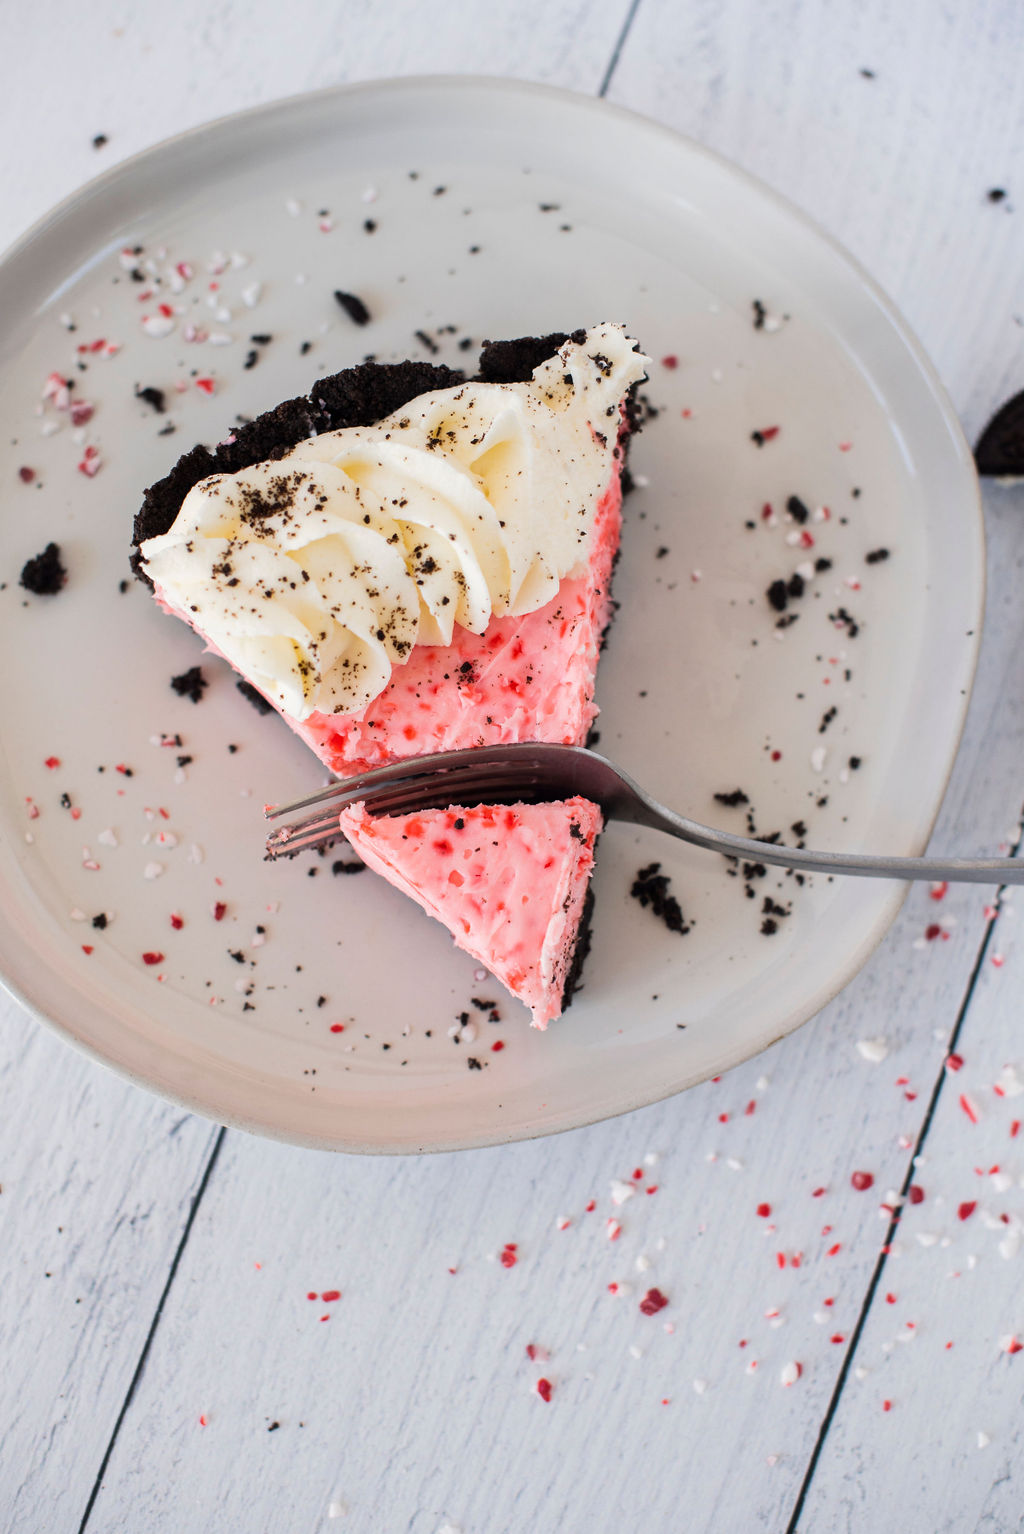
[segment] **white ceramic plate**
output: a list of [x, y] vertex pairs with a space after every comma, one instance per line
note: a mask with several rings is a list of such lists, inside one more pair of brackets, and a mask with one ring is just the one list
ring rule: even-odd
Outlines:
[[[139, 494], [185, 450], [364, 356], [426, 355], [416, 330], [436, 335], [444, 361], [475, 359], [456, 344], [622, 319], [658, 361], [647, 392], [662, 412], [638, 441], [616, 593], [622, 604], [599, 680], [601, 747], [672, 805], [740, 829], [744, 814], [714, 803], [715, 791], [745, 788], [763, 833], [805, 820], [811, 845], [922, 851], [954, 757], [974, 667], [983, 589], [983, 546], [972, 464], [943, 389], [904, 325], [868, 277], [800, 215], [739, 171], [660, 127], [596, 101], [501, 80], [431, 79], [379, 83], [291, 100], [216, 123], [149, 151], [89, 185], [40, 223], [0, 265], [3, 550], [0, 811], [0, 966], [12, 991], [74, 1043], [138, 1081], [214, 1118], [305, 1144], [375, 1152], [475, 1146], [561, 1130], [650, 1103], [748, 1057], [810, 1016], [854, 974], [893, 919], [903, 890], [857, 879], [798, 888], [781, 873], [755, 882], [752, 900], [721, 860], [632, 828], [610, 827], [601, 844], [594, 948], [574, 1007], [544, 1036], [409, 902], [369, 874], [332, 878], [329, 862], [265, 865], [260, 807], [317, 785], [321, 769], [276, 718], [259, 718], [215, 660], [201, 706], [173, 695], [167, 680], [200, 659], [198, 642], [135, 587], [119, 591]], [[628, 895], [635, 870], [660, 859], [694, 928], [672, 935]], [[21, 564], [56, 538], [71, 575], [58, 597], [27, 597], [16, 583]], [[769, 582], [818, 557], [833, 561], [791, 608], [800, 620], [780, 631], [764, 594]], [[40, 393], [55, 370], [96, 410], [79, 433]], [[359, 331], [332, 300], [336, 287], [360, 294], [374, 319]], [[139, 245], [164, 286], [131, 280], [118, 251]], [[784, 507], [794, 493], [811, 509], [809, 549]], [[167, 302], [174, 331], [156, 339], [140, 323]], [[134, 397], [135, 385], [167, 391], [165, 416]], [[764, 897], [793, 909], [762, 936]], [[93, 478], [76, 470], [91, 444], [103, 461]], [[477, 1037], [448, 1035], [468, 1009]], [[469, 1003], [498, 998], [500, 1025]], [[832, 619], [843, 607], [860, 629], [855, 638]], [[769, 324], [754, 328], [752, 300], [767, 306]], [[760, 448], [750, 434], [779, 426]], [[180, 732], [180, 748], [151, 743]]]

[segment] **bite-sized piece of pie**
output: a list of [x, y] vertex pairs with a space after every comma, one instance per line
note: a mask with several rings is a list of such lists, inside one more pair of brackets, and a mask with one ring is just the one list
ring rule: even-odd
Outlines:
[[600, 808], [579, 796], [551, 803], [452, 807], [396, 817], [369, 815], [361, 802], [343, 810], [340, 827], [365, 862], [449, 928], [457, 946], [479, 961], [531, 1010], [534, 1027], [544, 1028], [568, 1006], [589, 946], [590, 884], [595, 844], [603, 824]]
[[[621, 528], [621, 475], [633, 422], [632, 397], [649, 361], [619, 325], [603, 324], [586, 331], [486, 345], [476, 379], [420, 363], [366, 364], [320, 381], [313, 390], [244, 426], [213, 453], [197, 447], [149, 492], [136, 519], [133, 564], [165, 610], [182, 618], [272, 704], [333, 772], [347, 777], [394, 759], [433, 751], [530, 740], [582, 744], [594, 715], [594, 680], [601, 636], [610, 615], [610, 580]], [[551, 956], [548, 921], [517, 925], [512, 946], [489, 948], [478, 922], [471, 947], [459, 911], [454, 936], [527, 1002], [541, 1026], [557, 1014], [571, 960]], [[418, 888], [437, 893], [427, 871], [440, 855], [406, 829], [404, 851], [415, 852]], [[504, 878], [510, 868], [500, 835], [481, 848], [475, 895], [488, 883], [487, 862]], [[562, 956], [586, 951], [576, 940], [583, 897], [569, 902], [557, 939]], [[570, 848], [580, 890], [585, 889], [593, 856], [590, 824], [588, 848]], [[342, 826], [363, 851], [386, 835], [354, 820]], [[554, 834], [566, 807], [551, 805], [530, 835]], [[564, 837], [550, 849], [551, 867], [568, 868]], [[446, 922], [449, 905], [417, 894], [419, 901]], [[367, 858], [396, 883], [390, 865]]]

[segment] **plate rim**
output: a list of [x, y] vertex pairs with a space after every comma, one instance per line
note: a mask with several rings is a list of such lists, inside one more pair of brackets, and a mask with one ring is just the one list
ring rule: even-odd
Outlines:
[[[971, 643], [965, 654], [965, 684], [946, 746], [948, 757], [920, 838], [920, 851], [927, 845], [942, 807], [962, 741], [979, 661], [986, 597], [986, 544], [981, 489], [970, 447], [945, 385], [918, 337], [881, 284], [845, 246], [799, 205], [718, 151], [645, 114], [598, 96], [546, 83], [485, 74], [465, 73], [376, 77], [288, 95], [212, 118], [144, 147], [85, 182], [50, 207], [0, 253], [0, 268], [16, 260], [83, 204], [147, 162], [250, 119], [293, 116], [329, 102], [378, 93], [499, 91], [514, 99], [545, 98], [653, 134], [709, 163], [721, 176], [743, 184], [826, 247], [872, 300], [917, 370], [964, 477], [963, 499], [970, 504], [978, 577], [975, 583]], [[385, 1140], [356, 1140], [286, 1129], [234, 1112], [225, 1113], [189, 1092], [154, 1082], [126, 1062], [116, 1060], [35, 1003], [22, 987], [0, 972], [0, 988], [30, 1014], [78, 1051], [136, 1085], [203, 1118], [270, 1139], [307, 1148], [366, 1155], [407, 1155], [486, 1148], [571, 1132], [661, 1102], [758, 1055], [812, 1019], [852, 981], [888, 934], [911, 887], [905, 884], [879, 913], [869, 937], [811, 999], [794, 1009], [771, 1039], [752, 1048], [740, 1047], [715, 1068], [697, 1071], [690, 1079], [634, 1095], [620, 1107], [572, 1113], [564, 1124], [495, 1126], [486, 1133], [429, 1141], [414, 1148]]]

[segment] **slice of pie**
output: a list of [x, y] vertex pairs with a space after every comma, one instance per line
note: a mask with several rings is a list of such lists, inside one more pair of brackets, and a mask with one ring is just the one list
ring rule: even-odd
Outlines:
[[601, 811], [579, 796], [554, 803], [460, 806], [401, 816], [370, 816], [361, 802], [346, 809], [340, 816], [341, 829], [366, 863], [450, 929], [457, 946], [485, 965], [496, 978], [531, 1010], [533, 1024], [542, 1029], [567, 1006], [589, 946], [590, 882], [596, 840], [602, 827]]
[[620, 326], [604, 324], [587, 331], [487, 344], [474, 379], [429, 363], [365, 364], [319, 381], [310, 392], [243, 426], [212, 453], [198, 446], [149, 492], [136, 519], [133, 565], [166, 610], [184, 619], [269, 702], [333, 773], [346, 777], [400, 757], [515, 740], [582, 744], [596, 712], [592, 694], [600, 640], [610, 614], [610, 577], [619, 542], [622, 468], [635, 417], [631, 399], [648, 362]]

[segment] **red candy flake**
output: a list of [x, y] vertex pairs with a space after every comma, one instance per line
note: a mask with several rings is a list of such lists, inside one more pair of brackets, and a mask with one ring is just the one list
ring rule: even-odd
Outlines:
[[492, 1052], [500, 1052], [505, 1048], [505, 1044], [503, 1040], [498, 1040], [492, 1043], [491, 1048]]
[[177, 912], [170, 913], [170, 923], [173, 930], [182, 930], [184, 923], [183, 917]]
[[1005, 961], [1004, 956], [999, 953], [992, 955], [991, 962], [994, 967], [1001, 968]]
[[937, 924], [933, 923], [926, 927], [924, 935], [927, 941], [933, 941], [941, 936], [942, 928]]
[[585, 1212], [593, 1212], [596, 1207], [596, 1201], [592, 1199], [585, 1206]]
[[782, 754], [780, 750], [776, 749], [770, 753], [770, 759], [774, 762], [781, 760]]
[[892, 1403], [890, 1399], [885, 1399], [882, 1403], [882, 1408], [885, 1413], [891, 1411]]
[[93, 945], [88, 945], [82, 944], [82, 949], [83, 953], [87, 955], [91, 955], [94, 951]]
[[132, 769], [122, 762], [120, 762], [115, 765], [115, 770], [124, 776], [128, 776], [132, 775]]
[[779, 433], [780, 427], [777, 425], [761, 429], [755, 435], [760, 438], [761, 442], [765, 442], [773, 440]]
[[660, 1185], [654, 1184], [648, 1186], [645, 1190], [646, 1195], [651, 1195], [656, 1194]]
[[36, 476], [36, 471], [32, 468], [28, 466], [23, 466], [18, 470], [19, 478], [23, 483], [28, 484], [32, 483]]
[[47, 378], [42, 394], [44, 402], [51, 403], [56, 409], [61, 411], [69, 409], [70, 403], [70, 387], [67, 380], [60, 374], [53, 372]]
[[851, 1176], [851, 1183], [853, 1188], [858, 1191], [864, 1191], [869, 1189], [873, 1186], [874, 1180], [873, 1174], [865, 1171], [854, 1171]]
[[307, 1297], [306, 1295], [308, 1301], [315, 1301], [318, 1297], [318, 1293], [314, 1291], [312, 1292], [307, 1292]]
[[1005, 1351], [1009, 1354], [1015, 1354], [1020, 1351], [1024, 1345], [1020, 1342], [1016, 1336], [1012, 1336], [1008, 1341], [1005, 1347]]
[[226, 913], [227, 907], [224, 902], [219, 901], [214, 903], [212, 910], [213, 919], [218, 922], [221, 921]]
[[828, 1257], [832, 1257], [838, 1254], [841, 1249], [841, 1243], [836, 1243], [825, 1252]]
[[947, 1057], [945, 1063], [946, 1070], [950, 1072], [958, 1072], [962, 1067], [964, 1062], [962, 1057], [957, 1053], [951, 1053]]
[[778, 1251], [776, 1253], [776, 1261], [778, 1269], [784, 1269], [786, 1265], [786, 1258], [784, 1252]]
[[669, 1304], [668, 1298], [657, 1288], [650, 1288], [639, 1303], [639, 1310], [646, 1315], [654, 1315]]
[[908, 1192], [909, 1202], [914, 1205], [920, 1204], [925, 1199], [925, 1193], [922, 1187], [918, 1185], [911, 1185]]
[[536, 1383], [536, 1392], [544, 1402], [550, 1402], [552, 1394], [552, 1384], [546, 1377], [540, 1377]]
[[851, 450], [853, 445], [852, 442], [844, 441], [839, 444], [839, 451], [846, 453]]
[[888, 1292], [885, 1297], [887, 1303], [891, 1304], [895, 1304], [897, 1300], [896, 1293]]
[[508, 1243], [504, 1248], [500, 1254], [499, 1260], [504, 1267], [510, 1268], [516, 1265], [518, 1259], [516, 1254], [517, 1248], [516, 1243]]
[[153, 951], [147, 951], [142, 954], [142, 961], [148, 966], [153, 966], [164, 962], [164, 953]]
[[324, 1303], [331, 1303], [335, 1302], [341, 1298], [341, 1291], [337, 1290], [330, 1290], [322, 1292], [321, 1297]]
[[958, 1207], [958, 1218], [962, 1221], [967, 1220], [974, 1212], [977, 1206], [977, 1201], [963, 1201]]
[[70, 418], [73, 426], [83, 426], [93, 417], [95, 406], [90, 402], [80, 399], [73, 400], [70, 406]]
[[607, 1236], [610, 1241], [615, 1241], [619, 1239], [622, 1227], [618, 1221], [610, 1218], [606, 1223], [606, 1230]]
[[773, 514], [773, 509], [770, 503], [764, 503], [761, 512], [761, 519], [765, 521], [769, 520]]
[[1021, 1125], [1021, 1120], [1012, 1120], [1010, 1127], [1010, 1138], [1016, 1138], [1020, 1131]]
[[812, 1191], [812, 1197], [817, 1198], [823, 1196], [827, 1191], [825, 1187], [818, 1187]]
[[635, 1168], [632, 1174], [632, 1178], [635, 1180], [642, 1180], [644, 1175], [642, 1168]]
[[806, 549], [811, 549], [815, 544], [815, 540], [812, 534], [808, 530], [804, 529], [800, 531], [799, 540], [799, 547]]
[[196, 387], [208, 395], [213, 395], [216, 386], [215, 381], [212, 377], [202, 377], [195, 380]]
[[723, 1124], [728, 1122], [729, 1118], [728, 1112], [723, 1112], [718, 1115], [718, 1121]]
[[771, 1204], [764, 1202], [757, 1205], [756, 1211], [757, 1215], [762, 1218], [768, 1218], [771, 1214]]
[[207, 1425], [208, 1420], [206, 1414], [201, 1414], [198, 1419], [199, 1425], [203, 1427]]
[[836, 1333], [830, 1337], [830, 1342], [833, 1344], [842, 1344], [845, 1340], [844, 1334]]
[[940, 901], [944, 898], [948, 891], [949, 886], [947, 881], [942, 881], [932, 885], [930, 891], [930, 898], [935, 901]]
[[78, 471], [87, 477], [92, 478], [98, 473], [102, 463], [98, 449], [92, 445], [87, 445], [84, 450], [82, 460], [77, 464]]
[[344, 1031], [345, 1025], [341, 1023], [335, 1023], [330, 1025], [330, 1031], [333, 1033], [339, 1033]]
[[675, 370], [678, 366], [678, 356], [671, 354], [661, 358], [661, 365], [668, 370]]
[[750, 1100], [744, 1110], [744, 1116], [752, 1116], [756, 1110], [756, 1100]]
[[959, 1105], [972, 1123], [977, 1124], [978, 1120], [977, 1108], [971, 1099], [967, 1094], [961, 1094], [959, 1098]]

